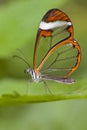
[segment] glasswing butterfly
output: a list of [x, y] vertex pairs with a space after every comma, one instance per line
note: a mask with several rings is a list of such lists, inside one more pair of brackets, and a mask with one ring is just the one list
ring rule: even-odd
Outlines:
[[69, 75], [77, 69], [80, 63], [81, 59], [81, 51], [80, 47], [78, 43], [74, 38], [74, 32], [72, 23], [68, 16], [65, 13], [58, 9], [54, 8], [54, 9], [49, 10], [43, 17], [40, 23], [36, 38], [36, 41], [34, 51], [33, 64], [33, 68], [32, 70], [28, 64], [29, 68], [28, 68], [24, 71], [32, 76], [31, 77], [34, 82], [38, 82], [42, 80], [50, 80], [67, 84], [71, 84], [74, 83], [74, 79], [70, 78], [68, 78]]

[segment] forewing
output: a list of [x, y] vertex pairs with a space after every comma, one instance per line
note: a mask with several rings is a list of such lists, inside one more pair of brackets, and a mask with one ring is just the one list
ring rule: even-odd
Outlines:
[[39, 65], [42, 61], [45, 56], [52, 47], [59, 41], [59, 42], [63, 40], [62, 39], [68, 38], [69, 36], [69, 32], [67, 30], [63, 30], [62, 34], [61, 32], [60, 34], [60, 29], [58, 28], [59, 29], [55, 29], [52, 34], [52, 36], [46, 37], [41, 36], [39, 39], [39, 42], [36, 44], [38, 44], [37, 49], [38, 47], [37, 52], [35, 55], [36, 55], [36, 67], [37, 69]]
[[68, 16], [63, 12], [58, 9], [52, 9], [50, 10], [45, 14], [40, 23], [39, 28], [37, 34], [35, 46], [34, 51], [34, 59], [33, 57], [34, 71], [37, 67], [38, 69], [39, 64], [40, 64], [47, 53], [55, 44], [59, 42], [63, 39], [63, 40], [69, 37], [73, 36], [73, 29], [72, 24]]

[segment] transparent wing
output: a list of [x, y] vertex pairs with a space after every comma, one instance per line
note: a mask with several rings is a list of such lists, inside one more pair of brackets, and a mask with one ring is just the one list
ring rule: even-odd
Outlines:
[[39, 65], [42, 61], [44, 57], [51, 48], [57, 43], [63, 39], [65, 39], [69, 37], [73, 36], [73, 29], [72, 24], [68, 16], [63, 12], [58, 9], [52, 9], [50, 10], [45, 14], [40, 23], [40, 24], [37, 34], [35, 46], [34, 51], [34, 56], [33, 60], [34, 70], [37, 68], [38, 68]]
[[[36, 66], [35, 68], [38, 68], [39, 65], [49, 50], [57, 43], [59, 42], [57, 41], [62, 41], [60, 40], [65, 39], [69, 37], [69, 32], [67, 30], [63, 30], [62, 34], [61, 32], [60, 34], [60, 29], [58, 29], [60, 28], [56, 29], [52, 32], [52, 36], [44, 37], [42, 36], [39, 38], [38, 45], [37, 53], [35, 54], [36, 56], [35, 55], [36, 59], [36, 64], [35, 62]], [[40, 37], [40, 34], [39, 35]], [[35, 61], [35, 58], [34, 59]]]
[[34, 71], [38, 72], [36, 73], [41, 73], [42, 78], [43, 77], [46, 76], [51, 78], [48, 79], [52, 79], [55, 75], [56, 78], [56, 76], [60, 78], [66, 77], [68, 76], [77, 69], [80, 63], [81, 55], [81, 51], [78, 43], [74, 40], [73, 35], [73, 27], [71, 22], [68, 16], [63, 12], [57, 9], [52, 9], [47, 12], [42, 19], [41, 23], [40, 24], [36, 39], [36, 42], [34, 52]]
[[42, 66], [40, 72], [41, 70], [41, 75], [44, 76], [44, 75], [46, 76], [55, 77], [53, 76], [57, 77], [55, 76], [60, 77], [66, 77], [70, 74], [75, 70], [76, 70], [79, 65], [80, 61], [80, 52], [79, 48], [78, 50], [79, 46], [75, 40], [75, 44], [77, 44], [77, 46], [74, 46], [72, 42], [71, 43], [67, 43], [63, 45], [59, 46], [61, 47], [56, 48], [56, 50], [50, 55]]

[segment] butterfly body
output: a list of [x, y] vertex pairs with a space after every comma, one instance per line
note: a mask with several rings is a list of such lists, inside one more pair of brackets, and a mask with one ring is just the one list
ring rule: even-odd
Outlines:
[[69, 78], [56, 78], [44, 76], [45, 75], [42, 76], [34, 71], [33, 69], [29, 68], [25, 70], [26, 72], [27, 73], [31, 75], [32, 81], [37, 83], [41, 81], [48, 80], [49, 80], [61, 83], [70, 84], [74, 83], [75, 81], [73, 79]]
[[41, 78], [41, 76], [32, 69], [30, 68], [29, 68], [25, 70], [25, 72], [31, 75], [32, 81], [37, 82], [39, 82]]

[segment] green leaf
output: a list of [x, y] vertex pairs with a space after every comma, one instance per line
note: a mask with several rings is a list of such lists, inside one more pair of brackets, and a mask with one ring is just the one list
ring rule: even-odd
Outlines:
[[[87, 85], [87, 80], [80, 77], [79, 78], [76, 83], [72, 84], [73, 85], [68, 85], [57, 83], [50, 81], [52, 82], [47, 82], [47, 84], [51, 92], [51, 93], [49, 92], [47, 87], [45, 86], [44, 88], [44, 84], [42, 82], [38, 83], [31, 83], [29, 87], [29, 84], [27, 87], [27, 81], [12, 79], [13, 80], [9, 79], [5, 79], [0, 81], [0, 87], [1, 85], [0, 91], [1, 89], [0, 93], [1, 97], [0, 95], [0, 105], [4, 105], [15, 104], [32, 103], [37, 102], [44, 102], [60, 100], [71, 99], [78, 99], [87, 98], [87, 90], [86, 83]], [[83, 86], [82, 88], [83, 84], [85, 84], [84, 87]]]

